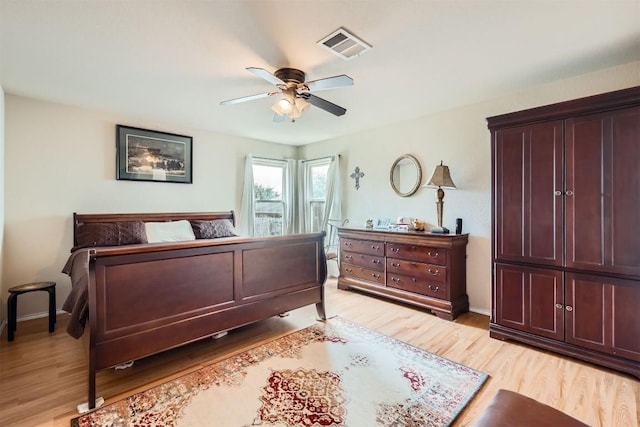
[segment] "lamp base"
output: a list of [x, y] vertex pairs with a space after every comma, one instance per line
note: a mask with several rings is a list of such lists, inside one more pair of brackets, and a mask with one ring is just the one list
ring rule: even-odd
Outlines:
[[449, 234], [450, 232], [451, 231], [447, 228], [443, 227], [436, 227], [430, 230], [431, 233], [442, 234]]

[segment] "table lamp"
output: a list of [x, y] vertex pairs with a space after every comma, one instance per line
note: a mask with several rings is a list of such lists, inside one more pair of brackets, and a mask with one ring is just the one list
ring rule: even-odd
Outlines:
[[431, 230], [432, 233], [448, 234], [450, 230], [442, 226], [443, 208], [444, 191], [442, 187], [455, 189], [456, 187], [451, 178], [448, 166], [443, 165], [441, 160], [441, 164], [436, 166], [435, 170], [431, 178], [425, 186], [426, 187], [438, 187], [437, 194], [437, 213], [438, 227]]

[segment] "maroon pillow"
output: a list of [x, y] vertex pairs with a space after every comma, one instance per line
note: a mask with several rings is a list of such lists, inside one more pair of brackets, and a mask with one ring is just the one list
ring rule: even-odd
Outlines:
[[223, 219], [219, 220], [190, 220], [191, 225], [196, 239], [211, 239], [223, 237], [230, 237], [238, 235], [231, 221], [227, 219]]
[[126, 221], [124, 222], [94, 223], [88, 223], [80, 225], [77, 229], [76, 234], [77, 245], [72, 250], [85, 247], [104, 246], [113, 246], [133, 244], [147, 243], [147, 240], [144, 222], [140, 221]]

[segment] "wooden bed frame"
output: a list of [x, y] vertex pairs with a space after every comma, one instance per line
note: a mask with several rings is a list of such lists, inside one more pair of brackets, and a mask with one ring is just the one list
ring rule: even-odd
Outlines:
[[[138, 359], [310, 304], [315, 304], [320, 319], [325, 320], [323, 285], [327, 274], [323, 244], [324, 232], [316, 233], [258, 238], [237, 237], [207, 240], [93, 248], [89, 252], [88, 298], [90, 338], [88, 403], [90, 410], [96, 406], [96, 371]], [[89, 222], [145, 221], [200, 220], [228, 219], [234, 222], [234, 212], [213, 212], [208, 213], [100, 214], [74, 214], [74, 247], [78, 227]]]

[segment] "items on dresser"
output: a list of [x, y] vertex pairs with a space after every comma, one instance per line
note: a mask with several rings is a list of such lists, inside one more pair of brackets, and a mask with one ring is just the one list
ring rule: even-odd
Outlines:
[[436, 235], [426, 232], [379, 230], [348, 228], [340, 228], [338, 232], [340, 239], [340, 276], [338, 280], [338, 289], [354, 289], [427, 309], [442, 318], [452, 320], [461, 314], [468, 311], [469, 305], [466, 290], [466, 247], [468, 240], [468, 234], [454, 235]]

